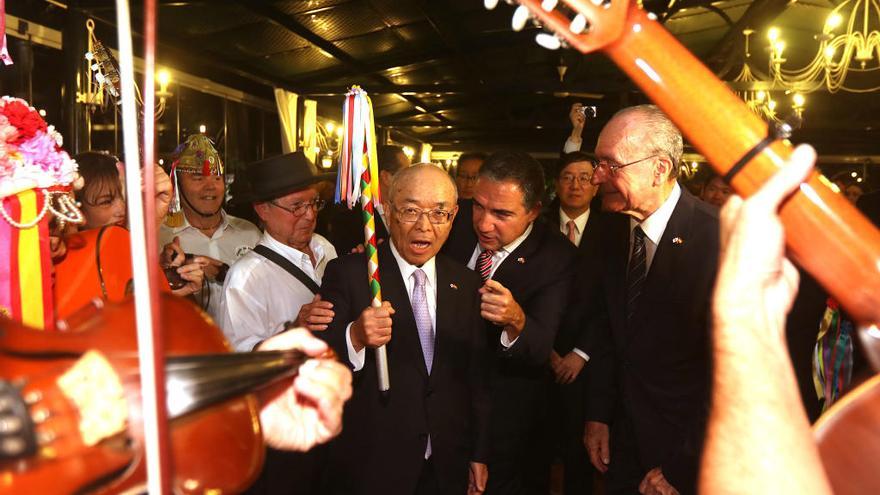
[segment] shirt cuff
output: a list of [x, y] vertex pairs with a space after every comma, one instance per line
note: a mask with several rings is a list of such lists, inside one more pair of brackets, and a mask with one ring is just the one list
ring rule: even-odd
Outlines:
[[580, 151], [582, 144], [582, 140], [577, 142], [571, 140], [571, 138], [567, 138], [563, 149], [565, 153], [570, 153], [576, 151]]
[[586, 362], [584, 363], [589, 362], [589, 355], [577, 348], [575, 348], [571, 351], [573, 352], [583, 359]]
[[509, 348], [515, 344], [519, 338], [519, 336], [518, 336], [514, 339], [511, 342], [508, 338], [506, 330], [501, 332], [500, 340], [501, 344], [505, 349]]
[[350, 336], [350, 330], [353, 322], [347, 325], [345, 333], [348, 354], [348, 358], [355, 372], [360, 370], [364, 367], [365, 357], [365, 348], [360, 350], [359, 352], [355, 351]]

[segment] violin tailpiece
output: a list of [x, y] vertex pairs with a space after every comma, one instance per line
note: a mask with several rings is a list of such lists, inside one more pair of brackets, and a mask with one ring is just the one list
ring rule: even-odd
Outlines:
[[92, 446], [104, 439], [126, 429], [128, 410], [122, 384], [114, 369], [102, 354], [96, 351], [88, 351], [67, 371], [57, 379], [57, 386], [67, 398], [79, 411], [79, 430], [83, 443], [88, 446]]

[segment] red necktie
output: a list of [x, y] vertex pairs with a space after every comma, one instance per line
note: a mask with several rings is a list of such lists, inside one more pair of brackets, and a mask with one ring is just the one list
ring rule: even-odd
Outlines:
[[492, 256], [494, 255], [494, 251], [490, 250], [483, 250], [479, 255], [477, 259], [476, 266], [478, 272], [482, 278], [483, 282], [487, 281], [490, 277], [492, 270]]

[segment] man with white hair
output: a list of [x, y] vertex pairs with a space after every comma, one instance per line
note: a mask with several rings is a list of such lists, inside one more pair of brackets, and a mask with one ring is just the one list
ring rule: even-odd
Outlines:
[[655, 105], [640, 105], [620, 110], [601, 131], [595, 148], [596, 164], [591, 183], [599, 186], [603, 210], [622, 215], [611, 215], [603, 241], [603, 301], [607, 309], [591, 322], [593, 346], [585, 350], [591, 357], [592, 371], [585, 440], [592, 464], [602, 472], [608, 471], [608, 493], [676, 494], [694, 492], [708, 404], [710, 376], [709, 335], [709, 303], [717, 267], [719, 236], [717, 210], [689, 194], [677, 183], [683, 146], [681, 133]]

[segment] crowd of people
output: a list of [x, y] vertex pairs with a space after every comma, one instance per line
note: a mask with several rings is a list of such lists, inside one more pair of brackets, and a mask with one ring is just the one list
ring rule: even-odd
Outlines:
[[[227, 213], [224, 170], [218, 152], [204, 135], [192, 136], [176, 150], [170, 174], [156, 168], [162, 264], [171, 271], [169, 289], [203, 307], [239, 353], [304, 345], [315, 356], [329, 346], [352, 374], [352, 392], [339, 421], [328, 419], [347, 397], [347, 374], [334, 367], [319, 390], [299, 391], [315, 403], [337, 383], [341, 389], [317, 414], [295, 416], [267, 406], [262, 417], [271, 449], [306, 450], [342, 432], [327, 444], [296, 455], [273, 450], [252, 493], [427, 494], [456, 493], [527, 494], [559, 493], [658, 494], [696, 493], [698, 485], [714, 494], [740, 481], [731, 478], [748, 472], [757, 480], [772, 473], [750, 466], [749, 437], [771, 429], [747, 427], [735, 412], [753, 399], [743, 395], [742, 364], [730, 360], [756, 360], [732, 329], [745, 327], [747, 344], [774, 348], [772, 359], [757, 363], [750, 374], [794, 430], [776, 453], [785, 458], [796, 445], [805, 467], [819, 462], [804, 436], [816, 396], [803, 393], [812, 385], [812, 355], [786, 353], [785, 317], [797, 294], [796, 271], [784, 260], [776, 208], [814, 161], [801, 150], [789, 178], [743, 204], [720, 177], [710, 177], [696, 197], [683, 185], [683, 136], [655, 105], [623, 108], [601, 130], [593, 153], [581, 152], [585, 115], [578, 103], [571, 108], [572, 133], [552, 174], [526, 152], [462, 153], [453, 176], [433, 164], [412, 164], [399, 147], [382, 146], [378, 156], [383, 204], [375, 216], [383, 302], [372, 306], [360, 211], [326, 204], [321, 184], [329, 181], [301, 151], [266, 159], [247, 166], [247, 193], [235, 203], [252, 206], [258, 225]], [[77, 192], [89, 230], [126, 224], [118, 158], [89, 151], [76, 157], [86, 186]], [[753, 255], [769, 266], [759, 274], [778, 274], [773, 281], [742, 278], [742, 259]], [[290, 440], [286, 423], [308, 416], [316, 432], [306, 441]], [[391, 390], [380, 393], [374, 348], [386, 347]], [[763, 319], [745, 317], [753, 306], [777, 317], [769, 336]], [[773, 250], [755, 250], [750, 241], [769, 232]], [[785, 294], [776, 299], [763, 297], [771, 281]], [[816, 320], [806, 345], [815, 346], [820, 320]], [[827, 487], [819, 472], [811, 490]], [[777, 493], [794, 487], [776, 478]], [[307, 328], [319, 341], [292, 327]]]

